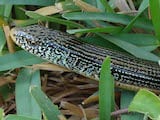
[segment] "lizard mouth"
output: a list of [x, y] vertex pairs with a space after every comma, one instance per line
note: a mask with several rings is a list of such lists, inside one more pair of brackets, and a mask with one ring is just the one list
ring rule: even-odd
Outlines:
[[15, 42], [18, 46], [23, 47], [24, 45], [29, 46], [27, 45], [34, 46], [36, 42], [37, 41], [33, 40], [33, 39], [32, 35], [31, 35], [20, 29], [16, 28], [12, 28], [10, 32], [10, 35], [14, 43]]
[[10, 31], [10, 36], [13, 41], [17, 44], [18, 44], [16, 40], [16, 35], [17, 37], [16, 33], [16, 29], [14, 28], [13, 27]]

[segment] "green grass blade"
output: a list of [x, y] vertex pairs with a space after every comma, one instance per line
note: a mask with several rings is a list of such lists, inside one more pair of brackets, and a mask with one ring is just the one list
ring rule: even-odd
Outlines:
[[7, 115], [5, 119], [6, 120], [41, 120], [39, 119], [35, 119], [31, 117], [26, 116], [14, 115]]
[[7, 21], [8, 21], [8, 20], [10, 17], [11, 12], [12, 8], [12, 5], [7, 5], [9, 4], [1, 5], [0, 3], [0, 16], [3, 16], [3, 19]]
[[17, 22], [16, 26], [18, 27], [27, 26], [33, 24], [37, 24], [37, 20], [35, 19], [28, 19], [26, 20], [22, 20], [19, 22]]
[[15, 5], [14, 7], [15, 15], [16, 19], [22, 20], [27, 19], [27, 16], [25, 15], [25, 11], [21, 10], [26, 8], [26, 6], [24, 5]]
[[96, 46], [100, 46], [107, 49], [110, 48], [108, 49], [113, 49], [119, 51], [126, 52], [124, 50], [110, 42], [105, 39], [101, 38], [103, 37], [96, 36], [90, 37], [92, 36], [88, 36], [86, 37], [81, 39], [82, 41], [87, 43], [92, 44]]
[[12, 9], [12, 5], [10, 5], [6, 4], [4, 7], [4, 15], [7, 19], [8, 20], [10, 16]]
[[81, 9], [79, 7], [74, 4], [76, 3], [72, 1], [74, 0], [65, 0], [67, 1], [58, 2], [59, 6], [60, 4], [64, 12], [65, 11], [71, 11], [69, 12], [74, 11], [79, 11]]
[[121, 34], [113, 35], [118, 38], [119, 38], [119, 39], [133, 44], [140, 47], [143, 46], [155, 46], [155, 47], [159, 45], [160, 45], [160, 44], [158, 40], [155, 36], [148, 34], [139, 34], [127, 33], [123, 33], [125, 34]]
[[[131, 34], [126, 33], [122, 34], [118, 34], [116, 36], [114, 33], [114, 37], [118, 38], [119, 40], [127, 42], [134, 45], [134, 46], [138, 46], [136, 47], [140, 48], [149, 53], [155, 49], [159, 46], [159, 42], [155, 36], [147, 34]], [[121, 48], [120, 47], [122, 46], [119, 47], [114, 44], [110, 43], [112, 42], [107, 41], [107, 39], [103, 39], [102, 37], [96, 36], [92, 37], [91, 36], [83, 38], [81, 40], [90, 44], [96, 45], [97, 46], [101, 46], [101, 47], [113, 49], [119, 51], [126, 52]]]
[[124, 29], [123, 32], [129, 32], [138, 18], [139, 16], [140, 18], [140, 14], [141, 15], [143, 11], [141, 12], [139, 12], [131, 21]]
[[0, 110], [0, 120], [4, 120], [4, 111], [1, 107]]
[[111, 118], [111, 113], [114, 109], [114, 81], [112, 75], [111, 77], [110, 64], [110, 59], [108, 56], [104, 61], [102, 65], [101, 73], [100, 74], [99, 89], [99, 100], [100, 116], [100, 120], [110, 120]]
[[[128, 108], [128, 107], [133, 99], [133, 97], [134, 97], [136, 93], [132, 91], [128, 91], [124, 90], [121, 92], [120, 107], [122, 109]], [[143, 120], [144, 115], [139, 113], [128, 113], [130, 114], [125, 114], [121, 115], [121, 119], [124, 120]]]
[[99, 28], [92, 28], [88, 29], [90, 28], [86, 29], [88, 28], [84, 29], [79, 29], [71, 30], [67, 30], [67, 32], [71, 34], [80, 33], [86, 33], [90, 32], [94, 33], [99, 32], [114, 33], [117, 33], [121, 31], [123, 29], [121, 27], [107, 26], [109, 27]]
[[0, 64], [1, 68], [0, 66], [0, 71], [3, 71], [12, 69], [26, 66], [27, 65], [31, 65], [41, 63], [45, 61], [46, 60], [42, 60], [42, 59], [35, 56], [27, 52], [22, 50], [23, 51], [19, 51], [17, 52], [12, 54], [8, 54], [1, 56], [0, 57]]
[[29, 91], [30, 90], [30, 86], [35, 85], [40, 87], [41, 86], [40, 79], [40, 73], [37, 69], [37, 71], [30, 69], [24, 68], [26, 69], [22, 69], [19, 73], [16, 81], [16, 91], [15, 89], [16, 95], [16, 105], [17, 115], [29, 116], [33, 118], [38, 119], [40, 120], [41, 118], [41, 113], [40, 109], [35, 100], [31, 95]]
[[[150, 52], [157, 48], [159, 46], [159, 42], [155, 36], [148, 34], [132, 34], [124, 33], [122, 34], [118, 34], [116, 35], [114, 34], [115, 37], [122, 41], [128, 42], [134, 45], [139, 47], [140, 48], [144, 48], [142, 49], [148, 52]], [[94, 33], [99, 32], [116, 33], [120, 31], [121, 29], [121, 27], [117, 27], [109, 26], [110, 27], [101, 28], [97, 28], [83, 29], [79, 29], [67, 30], [67, 32], [71, 34], [78, 33], [85, 33], [92, 32]], [[91, 41], [92, 44], [94, 44], [94, 42], [99, 44], [99, 43], [103, 42], [104, 43], [100, 44], [100, 46], [106, 47], [106, 44], [109, 48], [110, 47], [109, 43], [106, 43], [101, 40], [97, 39], [97, 38], [90, 40], [88, 40], [92, 37], [88, 37], [86, 40], [86, 42]]]
[[143, 0], [141, 3], [140, 7], [138, 9], [139, 12], [141, 12], [145, 10], [149, 5], [149, 0]]
[[58, 116], [59, 117], [61, 115], [62, 115], [59, 109], [58, 110], [58, 106], [54, 105], [50, 100], [43, 92], [39, 87], [33, 86], [31, 87], [31, 91], [30, 91], [32, 95], [38, 104], [41, 109], [41, 110], [44, 114], [46, 119], [49, 120], [59, 120]]
[[159, 120], [160, 116], [160, 98], [153, 93], [145, 89], [141, 89], [136, 95], [131, 103], [129, 107], [129, 111], [138, 112], [146, 114], [152, 119]]
[[44, 0], [46, 1], [42, 0], [0, 0], [0, 4], [6, 5], [7, 4], [21, 5], [42, 5], [40, 6], [53, 5], [54, 4], [56, 0]]
[[160, 16], [158, 11], [160, 10], [160, 0], [150, 0], [150, 8], [152, 19], [153, 24], [156, 35], [160, 42], [160, 21], [159, 23], [160, 19]]
[[145, 51], [150, 52], [154, 50], [160, 45], [158, 40], [155, 36], [148, 34], [133, 34], [123, 33], [125, 34], [120, 34], [114, 35], [115, 37], [123, 41], [128, 42], [144, 50]]
[[72, 27], [78, 27], [83, 28], [83, 26], [75, 22], [70, 21], [57, 18], [48, 16], [44, 16], [31, 11], [26, 11], [26, 15], [30, 17], [38, 20], [47, 21], [53, 22], [64, 25]]
[[123, 41], [121, 40], [117, 37], [103, 34], [99, 34], [97, 33], [99, 36], [113, 43], [114, 44], [115, 44], [123, 49], [137, 57], [144, 59], [150, 60], [153, 61], [157, 61], [155, 62], [159, 61], [159, 57], [149, 52], [145, 51], [141, 48], [138, 47], [134, 45], [129, 43], [130, 42]]
[[100, 0], [100, 1], [103, 5], [107, 12], [115, 13], [114, 12], [114, 11], [107, 1], [105, 0]]
[[96, 7], [97, 5], [97, 1], [95, 0], [85, 0], [85, 2], [91, 5]]
[[3, 16], [4, 14], [4, 5], [0, 5], [0, 16]]
[[3, 49], [6, 42], [5, 36], [2, 28], [0, 26], [0, 56], [2, 52], [2, 48]]
[[100, 11], [105, 12], [106, 11], [104, 6], [101, 2], [100, 0], [95, 0], [97, 4], [96, 6]]
[[138, 18], [139, 16], [140, 18], [140, 16], [143, 12], [148, 6], [149, 4], [149, 0], [143, 0], [143, 2], [142, 2], [140, 7], [138, 13], [132, 20], [123, 30], [123, 32], [129, 32], [132, 28], [134, 24]]
[[[126, 25], [127, 25], [132, 21], [134, 17], [133, 16], [129, 16], [120, 14], [110, 13], [97, 13], [81, 12], [75, 12], [71, 13], [64, 13], [62, 16], [67, 19], [74, 20], [100, 20], [116, 23], [120, 23]], [[152, 21], [150, 21], [147, 19], [142, 18], [138, 18], [135, 22], [133, 26], [135, 27], [142, 28], [146, 30], [153, 30], [153, 26], [151, 22]]]

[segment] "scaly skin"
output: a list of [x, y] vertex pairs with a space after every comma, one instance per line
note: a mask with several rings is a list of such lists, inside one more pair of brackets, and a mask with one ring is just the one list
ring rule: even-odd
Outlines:
[[118, 87], [127, 89], [136, 90], [140, 88], [147, 88], [152, 90], [156, 92], [160, 92], [160, 69], [158, 63], [153, 62], [141, 59], [118, 52], [112, 50], [94, 46], [77, 40], [77, 38], [71, 35], [56, 30], [52, 30], [38, 25], [35, 25], [22, 28], [15, 28], [11, 30], [11, 36], [15, 43], [27, 51], [33, 54], [49, 61], [60, 66], [67, 68], [70, 70], [87, 77], [97, 80], [99, 79], [100, 72], [102, 63], [106, 56], [111, 56], [111, 70], [115, 80]]

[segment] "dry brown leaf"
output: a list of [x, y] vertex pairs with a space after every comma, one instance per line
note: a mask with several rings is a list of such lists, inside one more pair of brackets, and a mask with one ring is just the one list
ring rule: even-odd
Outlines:
[[75, 1], [75, 5], [76, 5], [82, 9], [83, 11], [92, 12], [99, 12], [101, 11], [97, 8], [87, 3], [82, 1], [83, 0], [73, 0], [74, 3]]
[[9, 26], [4, 26], [3, 24], [3, 28], [7, 42], [8, 49], [10, 53], [14, 53], [15, 52], [14, 43], [11, 38], [10, 35], [10, 30]]
[[[64, 102], [62, 101], [60, 106], [65, 109], [69, 110], [70, 112], [70, 114], [81, 117], [82, 119], [84, 117], [83, 113], [80, 107], [75, 105], [68, 102]], [[98, 116], [98, 110], [97, 109], [87, 108], [89, 109], [84, 109], [86, 115], [88, 119], [94, 118]]]
[[97, 102], [99, 98], [98, 99], [98, 95], [93, 95], [89, 97], [82, 102], [83, 105], [85, 105], [95, 102]]
[[50, 15], [62, 12], [63, 10], [63, 9], [60, 5], [58, 6], [49, 6], [41, 8], [35, 11], [37, 13], [41, 15], [47, 16], [45, 15]]
[[132, 0], [127, 0], [131, 9], [132, 10], [136, 10], [134, 4]]
[[62, 98], [73, 94], [79, 91], [78, 90], [77, 88], [71, 88], [66, 90], [65, 90], [54, 95], [53, 97], [54, 99], [53, 98], [54, 103], [61, 99]]
[[14, 82], [13, 77], [9, 76], [7, 77], [0, 77], [0, 86], [3, 86], [9, 83], [15, 83], [15, 80]]
[[115, 3], [116, 7], [120, 10], [120, 12], [132, 11], [131, 10], [127, 2], [125, 1], [127, 0], [116, 0]]
[[43, 70], [52, 71], [61, 71], [65, 72], [69, 71], [69, 70], [63, 67], [61, 67], [57, 65], [50, 63], [43, 63], [41, 64], [36, 64], [31, 66], [27, 66], [30, 68]]

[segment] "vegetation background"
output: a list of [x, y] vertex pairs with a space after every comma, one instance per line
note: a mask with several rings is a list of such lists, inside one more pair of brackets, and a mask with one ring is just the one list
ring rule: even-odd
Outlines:
[[[153, 93], [144, 89], [140, 90], [135, 96], [135, 92], [117, 89], [114, 90], [114, 82], [110, 73], [110, 58], [106, 58], [103, 64], [99, 86], [97, 81], [90, 80], [86, 78], [51, 64], [44, 60], [24, 51], [13, 43], [9, 36], [10, 28], [14, 26], [27, 26], [33, 24], [40, 24], [55, 29], [73, 34], [83, 41], [92, 44], [112, 49], [130, 54], [140, 58], [155, 61], [159, 60], [160, 30], [160, 17], [159, 13], [160, 7], [160, 0], [88, 0], [16, 0], [1, 0], [0, 3], [0, 71], [0, 103], [1, 107], [0, 112], [0, 119], [3, 120], [65, 120], [78, 120], [82, 119], [87, 120], [107, 120], [111, 119], [132, 120], [153, 119], [160, 120], [160, 98]], [[99, 93], [99, 102], [97, 101]], [[127, 114], [130, 110], [131, 114]], [[136, 111], [140, 113], [132, 113]]]

